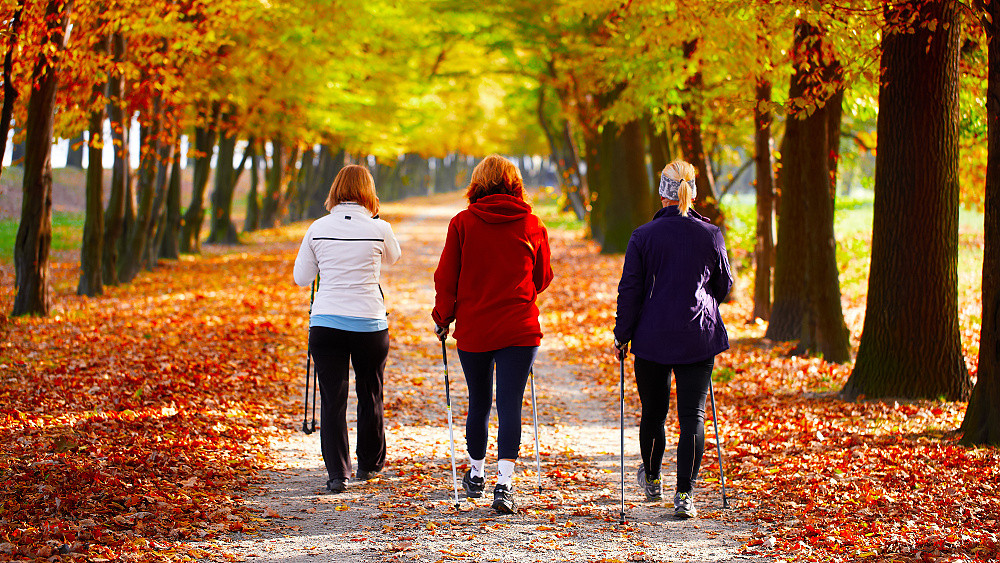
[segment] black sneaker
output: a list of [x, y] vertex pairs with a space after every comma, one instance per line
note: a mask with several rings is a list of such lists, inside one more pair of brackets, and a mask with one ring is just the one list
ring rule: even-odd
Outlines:
[[494, 490], [494, 500], [491, 507], [499, 513], [506, 514], [514, 514], [517, 510], [513, 497], [513, 492], [511, 487], [497, 484]]
[[483, 495], [485, 482], [483, 477], [472, 477], [470, 468], [464, 475], [462, 479], [462, 486], [466, 493], [468, 498], [479, 498]]
[[326, 484], [326, 488], [327, 492], [334, 493], [341, 493], [345, 491], [347, 487], [347, 480], [343, 478], [337, 478], [335, 479], [329, 479]]
[[647, 479], [644, 465], [640, 465], [637, 472], [637, 483], [640, 489], [644, 490], [646, 501], [658, 501], [662, 499], [661, 481], [659, 477], [656, 477]]
[[356, 476], [357, 480], [362, 481], [366, 481], [374, 479], [380, 476], [380, 470], [366, 470], [358, 469]]

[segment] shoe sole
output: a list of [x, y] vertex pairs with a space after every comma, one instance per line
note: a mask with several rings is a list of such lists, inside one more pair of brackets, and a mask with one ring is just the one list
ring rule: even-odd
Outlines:
[[679, 511], [675, 511], [674, 516], [679, 519], [692, 519], [697, 517], [697, 512]]
[[508, 505], [507, 503], [500, 501], [493, 501], [492, 508], [497, 512], [503, 514], [512, 514], [516, 513], [516, 506], [512, 504]]
[[464, 489], [466, 493], [468, 498], [481, 498], [484, 492], [480, 491], [474, 491], [467, 488], [463, 485], [463, 489]]

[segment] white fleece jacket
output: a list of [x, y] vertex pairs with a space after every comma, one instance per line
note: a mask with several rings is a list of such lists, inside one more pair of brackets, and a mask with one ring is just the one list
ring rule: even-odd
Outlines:
[[294, 280], [298, 286], [309, 286], [319, 273], [320, 282], [313, 301], [312, 314], [324, 314], [366, 318], [385, 318], [386, 310], [379, 285], [382, 262], [392, 265], [401, 257], [401, 250], [389, 224], [383, 220], [371, 218], [367, 209], [356, 203], [347, 202], [336, 205], [328, 215], [317, 220], [310, 226], [301, 244], [294, 266]]

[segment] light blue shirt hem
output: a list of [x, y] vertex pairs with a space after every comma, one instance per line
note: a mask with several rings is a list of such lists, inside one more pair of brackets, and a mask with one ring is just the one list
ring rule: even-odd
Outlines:
[[310, 327], [316, 326], [336, 329], [354, 332], [376, 332], [388, 329], [388, 322], [386, 318], [367, 318], [337, 315], [323, 314], [311, 315], [310, 322]]

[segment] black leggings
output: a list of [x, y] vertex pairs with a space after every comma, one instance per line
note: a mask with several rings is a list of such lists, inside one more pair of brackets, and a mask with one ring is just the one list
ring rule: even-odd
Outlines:
[[475, 353], [458, 350], [469, 391], [469, 410], [466, 422], [467, 451], [473, 459], [484, 459], [487, 447], [488, 426], [493, 400], [493, 384], [494, 366], [496, 374], [496, 401], [498, 417], [498, 459], [518, 459], [521, 436], [521, 408], [525, 387], [538, 347], [534, 346], [512, 346], [493, 351]]
[[386, 448], [383, 420], [383, 375], [389, 348], [389, 330], [370, 332], [355, 332], [325, 327], [310, 327], [309, 346], [319, 379], [321, 395], [321, 448], [329, 479], [346, 479], [351, 477], [352, 471], [346, 415], [349, 379], [349, 362], [354, 365], [357, 400], [357, 455], [359, 470], [380, 471], [385, 464]]
[[680, 433], [677, 450], [677, 474], [676, 491], [690, 493], [697, 478], [704, 450], [705, 437], [704, 433], [705, 405], [714, 366], [714, 358], [690, 364], [667, 365], [635, 357], [635, 375], [642, 408], [640, 422], [640, 449], [646, 473], [651, 479], [659, 476], [666, 442], [664, 424], [669, 410], [671, 373], [675, 374], [677, 391], [677, 405]]

